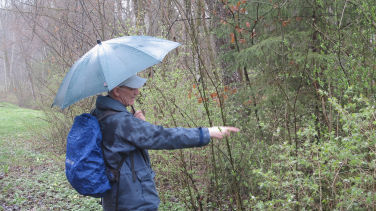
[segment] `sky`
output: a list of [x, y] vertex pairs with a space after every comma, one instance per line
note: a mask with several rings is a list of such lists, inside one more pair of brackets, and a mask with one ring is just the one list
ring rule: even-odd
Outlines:
[[6, 0], [0, 0], [0, 8], [3, 8], [5, 5]]

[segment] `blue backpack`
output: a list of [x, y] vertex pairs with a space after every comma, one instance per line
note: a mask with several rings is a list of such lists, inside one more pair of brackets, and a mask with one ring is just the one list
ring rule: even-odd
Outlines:
[[[74, 122], [67, 137], [66, 158], [66, 177], [74, 189], [81, 194], [87, 196], [102, 197], [105, 192], [111, 188], [110, 181], [112, 182], [114, 175], [109, 172], [106, 168], [102, 150], [102, 136], [98, 119], [95, 116], [85, 113], [75, 117]], [[99, 120], [100, 120], [116, 112], [106, 112]]]

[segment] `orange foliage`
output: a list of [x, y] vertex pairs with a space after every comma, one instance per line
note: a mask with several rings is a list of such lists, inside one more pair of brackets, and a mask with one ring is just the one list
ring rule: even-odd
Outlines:
[[231, 38], [231, 43], [235, 43], [235, 37], [234, 33], [232, 33], [230, 34]]
[[219, 95], [216, 93], [211, 93], [210, 95], [213, 100], [215, 98]]
[[282, 21], [282, 26], [284, 27], [288, 25], [290, 23], [290, 19], [289, 19], [285, 21]]
[[236, 10], [237, 12], [239, 8], [236, 6], [232, 6], [230, 7], [231, 11], [235, 12]]
[[208, 98], [200, 98], [202, 97], [198, 98], [198, 103], [201, 103], [205, 101], [205, 102], [208, 101]]
[[229, 87], [227, 86], [224, 87], [224, 92], [228, 92], [229, 91]]
[[242, 33], [243, 31], [243, 29], [238, 26], [235, 26], [235, 28], [238, 33]]

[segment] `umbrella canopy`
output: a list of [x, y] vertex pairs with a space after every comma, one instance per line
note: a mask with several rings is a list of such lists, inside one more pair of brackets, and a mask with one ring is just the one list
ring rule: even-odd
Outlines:
[[63, 80], [58, 91], [52, 106], [57, 105], [63, 109], [82, 99], [93, 95], [111, 90], [125, 80], [138, 72], [161, 62], [168, 52], [181, 45], [176, 42], [148, 36], [126, 36], [104, 41], [105, 42], [98, 41], [98, 44], [94, 47], [78, 60], [73, 65]]

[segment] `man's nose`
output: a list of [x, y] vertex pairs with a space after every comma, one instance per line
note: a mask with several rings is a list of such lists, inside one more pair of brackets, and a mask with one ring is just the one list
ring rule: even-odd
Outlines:
[[134, 92], [135, 95], [138, 95], [139, 93], [139, 89], [135, 89]]

